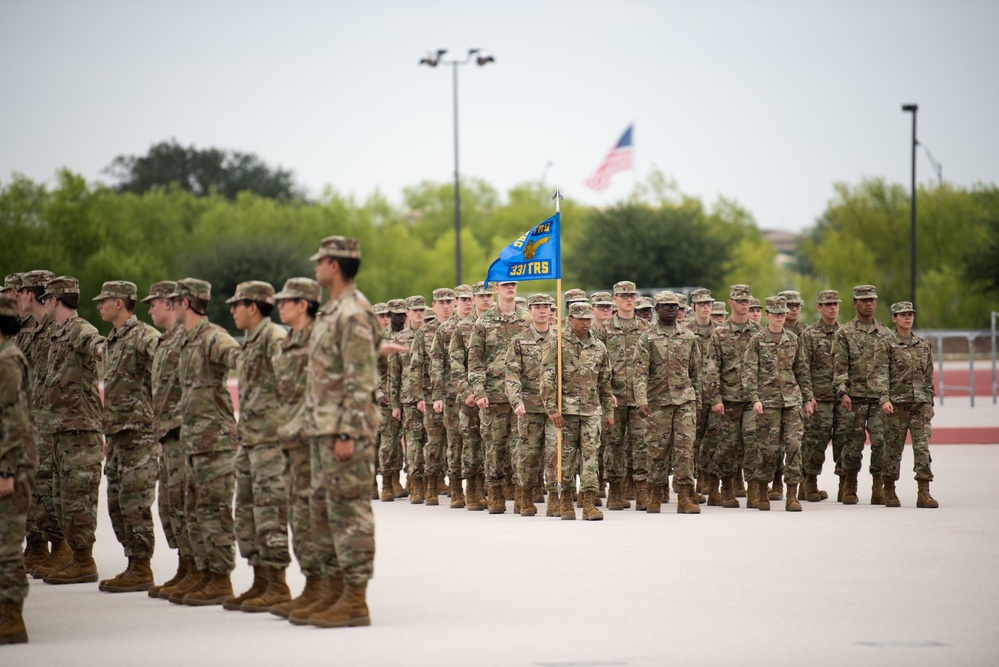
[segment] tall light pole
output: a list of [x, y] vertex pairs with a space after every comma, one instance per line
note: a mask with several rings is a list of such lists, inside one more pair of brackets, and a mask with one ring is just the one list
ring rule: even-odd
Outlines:
[[455, 266], [456, 272], [455, 285], [462, 284], [461, 236], [460, 205], [459, 154], [458, 109], [458, 66], [469, 64], [474, 59], [477, 65], [482, 66], [495, 61], [494, 57], [483, 50], [475, 48], [469, 50], [465, 60], [448, 60], [443, 58], [447, 49], [439, 49], [434, 52], [429, 52], [419, 61], [420, 65], [435, 67], [439, 64], [451, 65], [453, 72], [453, 118], [454, 140], [454, 212], [455, 234]]
[[912, 113], [911, 173], [911, 195], [910, 218], [910, 299], [915, 309], [916, 305], [916, 280], [917, 270], [916, 247], [916, 205], [917, 201], [916, 178], [916, 152], [918, 143], [916, 129], [916, 123], [918, 108], [918, 104], [903, 104], [902, 111]]

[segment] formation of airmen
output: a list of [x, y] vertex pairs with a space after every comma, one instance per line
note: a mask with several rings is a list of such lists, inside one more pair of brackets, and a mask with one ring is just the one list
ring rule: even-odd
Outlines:
[[[8, 276], [0, 303], [0, 643], [28, 641], [21, 612], [27, 589], [26, 572], [53, 585], [99, 581], [92, 553], [102, 461], [112, 524], [129, 566], [98, 586], [109, 593], [141, 591], [177, 604], [272, 613], [299, 625], [338, 627], [371, 623], [365, 597], [375, 550], [371, 501], [410, 503], [503, 514], [509, 501], [521, 517], [545, 516], [603, 520], [600, 508], [660, 513], [674, 491], [677, 514], [700, 514], [700, 505], [766, 510], [782, 499], [788, 512], [829, 497], [817, 484], [831, 440], [840, 503], [856, 505], [864, 441], [870, 435], [871, 504], [900, 507], [895, 488], [907, 431], [912, 435], [919, 507], [934, 507], [928, 444], [934, 397], [931, 350], [926, 340], [913, 334], [914, 308], [907, 301], [891, 305], [893, 330], [875, 320], [876, 289], [868, 284], [853, 288], [854, 319], [839, 325], [840, 295], [833, 289], [817, 293], [818, 322], [806, 327], [800, 318], [803, 301], [798, 291], [755, 300], [749, 285], [732, 285], [726, 305], [701, 288], [685, 295], [663, 290], [650, 300], [625, 279], [606, 292], [566, 291], [564, 315], [547, 293], [518, 298], [516, 281], [437, 288], [429, 305], [421, 294], [370, 305], [353, 283], [362, 257], [357, 239], [327, 236], [314, 256], [316, 279], [290, 278], [278, 292], [265, 281], [244, 281], [227, 301], [242, 343], [205, 317], [212, 286], [199, 278], [156, 282], [145, 297], [155, 329], [136, 320], [137, 286], [127, 281], [109, 281], [94, 299], [112, 331], [106, 339], [76, 313], [81, 294], [76, 279], [40, 270]], [[169, 547], [178, 552], [177, 574], [156, 586], [151, 569], [154, 498]], [[254, 570], [252, 587], [236, 596], [230, 582], [237, 548]], [[293, 553], [307, 582], [294, 599], [284, 577]], [[238, 421], [226, 383], [232, 370], [238, 381]], [[103, 368], [103, 403], [99, 392], [98, 368]]]

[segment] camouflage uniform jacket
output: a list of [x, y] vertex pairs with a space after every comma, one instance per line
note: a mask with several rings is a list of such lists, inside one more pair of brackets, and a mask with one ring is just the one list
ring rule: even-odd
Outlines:
[[745, 352], [753, 335], [762, 330], [760, 325], [750, 320], [742, 324], [734, 323], [730, 318], [714, 329], [709, 349], [705, 385], [706, 402], [713, 406], [728, 402], [745, 402], [749, 400], [743, 389], [741, 369]]
[[805, 330], [807, 329], [807, 325], [800, 319], [795, 322], [793, 326], [785, 324], [784, 330], [794, 333], [796, 336], [800, 337]]
[[151, 394], [151, 370], [154, 353], [161, 335], [150, 325], [140, 321], [132, 314], [120, 328], [114, 329], [108, 337], [103, 356], [104, 380], [104, 434], [113, 434], [125, 430], [136, 430], [149, 433], [153, 431], [154, 419]]
[[933, 361], [932, 350], [928, 340], [913, 334], [907, 338], [903, 338], [893, 331], [889, 336], [879, 342], [875, 360], [875, 375], [873, 389], [879, 397], [879, 405], [889, 401], [893, 403], [933, 403], [935, 395], [933, 376]]
[[401, 331], [394, 333], [393, 342], [409, 347], [408, 351], [391, 354], [388, 361], [388, 389], [389, 407], [394, 408], [401, 408], [403, 404], [412, 404], [419, 400], [413, 393], [411, 385], [404, 384], [404, 369], [408, 369], [415, 349], [414, 343], [418, 331], [407, 325]]
[[524, 310], [516, 310], [510, 315], [503, 315], [496, 304], [483, 314], [474, 325], [468, 345], [468, 380], [470, 392], [474, 394], [476, 399], [488, 398], [491, 403], [507, 403], [505, 387], [506, 374], [505, 369], [506, 354], [514, 337], [530, 328], [531, 321]]
[[52, 332], [48, 358], [48, 368], [40, 398], [51, 408], [55, 428], [51, 432], [76, 431], [102, 431], [102, 407], [99, 390], [97, 365], [101, 348], [106, 340], [91, 324], [79, 316], [71, 316], [60, 326], [56, 325]]
[[809, 372], [812, 389], [814, 397], [817, 401], [837, 401], [836, 388], [834, 383], [833, 340], [836, 332], [840, 326], [838, 322], [831, 325], [825, 325], [821, 320], [805, 328], [804, 332], [799, 336], [798, 341], [804, 363]]
[[800, 406], [812, 398], [811, 386], [807, 367], [804, 362], [796, 335], [784, 329], [776, 338], [767, 328], [753, 336], [745, 353], [741, 376], [747, 402], [761, 402], [766, 408], [791, 407]]
[[550, 328], [544, 333], [538, 332], [533, 324], [526, 331], [518, 334], [513, 338], [505, 360], [506, 375], [505, 382], [507, 399], [513, 408], [523, 405], [527, 413], [544, 414], [545, 409], [541, 399], [540, 384], [543, 372], [542, 355], [545, 344], [555, 336], [554, 328]]
[[306, 396], [306, 433], [311, 436], [346, 435], [352, 438], [373, 441], [376, 437], [380, 416], [374, 401], [377, 378], [376, 357], [381, 341], [380, 328], [369, 303], [351, 284], [334, 300], [324, 306], [314, 326], [310, 343]]
[[454, 384], [451, 380], [449, 349], [450, 342], [458, 323], [457, 314], [437, 326], [431, 348], [430, 357], [431, 362], [430, 377], [432, 396], [432, 401], [443, 400], [453, 401], [457, 394]]
[[30, 406], [34, 423], [39, 432], [43, 434], [55, 433], [58, 429], [58, 423], [43, 391], [45, 379], [48, 368], [48, 353], [51, 346], [51, 336], [56, 327], [55, 321], [50, 315], [46, 314], [41, 321], [36, 323], [32, 328], [25, 344], [25, 353], [30, 369], [30, 381], [33, 393], [33, 402]]
[[36, 444], [36, 433], [30, 415], [32, 395], [28, 362], [12, 340], [7, 340], [0, 344], [0, 473], [11, 475], [17, 474], [19, 468], [36, 468], [38, 464], [38, 456]]
[[612, 369], [612, 389], [620, 407], [637, 405], [635, 395], [635, 372], [634, 359], [639, 337], [651, 327], [650, 323], [636, 316], [631, 319], [623, 319], [616, 315], [604, 325], [602, 342], [606, 345]]
[[[605, 345], [592, 335], [580, 340], [570, 329], [562, 332], [562, 415], [596, 416], [613, 414], [613, 396], [610, 379], [610, 365]], [[546, 414], [558, 413], [557, 361], [558, 351], [557, 341], [554, 335], [546, 344], [542, 354], [543, 374], [541, 384], [541, 396]]]
[[311, 321], [298, 332], [292, 332], [281, 341], [279, 348], [272, 358], [272, 365], [276, 383], [277, 409], [275, 415], [278, 426], [278, 436], [283, 448], [288, 448], [308, 444], [308, 438], [304, 436], [305, 424], [305, 390], [310, 338], [315, 323]]
[[471, 393], [468, 378], [468, 344], [477, 316], [473, 313], [457, 323], [448, 346], [448, 352], [451, 382], [458, 400], [463, 402], [467, 396]]
[[181, 399], [177, 409], [182, 418], [181, 439], [190, 454], [229, 450], [236, 446], [236, 428], [232, 401], [227, 384], [230, 368], [234, 367], [239, 353], [239, 344], [221, 327], [203, 318], [191, 330], [186, 331], [181, 345], [179, 375], [182, 391]]
[[834, 366], [834, 381], [838, 392], [845, 392], [852, 398], [877, 398], [878, 394], [872, 385], [877, 368], [875, 354], [879, 341], [890, 336], [892, 331], [875, 320], [869, 325], [862, 324], [859, 319], [855, 318], [840, 327], [834, 337], [833, 344]]
[[153, 357], [151, 369], [151, 391], [152, 407], [155, 423], [155, 436], [161, 441], [170, 431], [180, 428], [183, 420], [178, 408], [181, 399], [182, 391], [179, 375], [181, 349], [184, 339], [185, 330], [183, 324], [177, 323], [161, 335]]
[[431, 350], [439, 323], [434, 321], [429, 323], [424, 323], [417, 332], [413, 340], [408, 368], [404, 369], [403, 380], [403, 396], [411, 396], [415, 398], [415, 402], [424, 401], [432, 402], [431, 383]]
[[[376, 364], [378, 382], [375, 392], [376, 403], [380, 406], [384, 400], [387, 406], [388, 402], [388, 357], [384, 355], [379, 355]], [[380, 334], [382, 341], [393, 341], [393, 332], [390, 326], [381, 329]]]
[[634, 369], [635, 383], [634, 389], [636, 405], [645, 406], [681, 405], [687, 402], [697, 400], [701, 381], [701, 356], [695, 335], [680, 324], [667, 328], [657, 321], [653, 326], [639, 337], [632, 363]]
[[699, 405], [710, 405], [706, 390], [706, 375], [712, 334], [716, 326], [710, 321], [704, 325], [699, 325], [694, 321], [684, 324], [694, 335], [697, 342], [698, 348], [701, 358], [701, 369], [702, 375], [701, 380], [702, 384], [698, 391]]
[[32, 330], [36, 325], [34, 318], [30, 313], [20, 317], [20, 328], [18, 334], [14, 337], [13, 341], [18, 348], [27, 356], [29, 342], [31, 338]]
[[278, 442], [278, 426], [280, 422], [275, 418], [278, 405], [277, 382], [272, 364], [272, 358], [281, 348], [282, 343], [287, 335], [285, 330], [268, 317], [261, 320], [253, 331], [247, 332], [242, 343], [236, 366], [238, 382], [239, 408], [238, 432], [240, 444], [246, 448], [261, 444], [274, 444]]

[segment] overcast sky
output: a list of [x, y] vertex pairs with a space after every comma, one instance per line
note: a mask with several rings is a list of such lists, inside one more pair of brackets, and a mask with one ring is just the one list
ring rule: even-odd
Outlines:
[[[912, 115], [901, 112], [901, 103], [919, 103], [918, 136], [944, 166], [944, 178], [964, 186], [999, 182], [999, 1], [735, 1], [561, 2], [529, 1], [284, 2], [0, 0], [0, 182], [16, 171], [48, 184], [62, 165], [94, 181], [117, 154], [143, 154], [159, 140], [253, 152], [272, 165], [287, 168], [316, 196], [328, 185], [363, 198], [377, 189], [398, 203], [404, 187], [426, 180], [448, 183], [453, 177], [451, 67], [418, 67], [423, 52], [441, 47], [462, 58], [472, 46], [489, 50], [496, 64], [459, 67], [461, 173], [484, 179], [502, 191], [519, 182], [541, 179], [584, 204], [609, 204], [622, 198], [655, 167], [674, 179], [682, 191], [712, 203], [721, 194], [747, 207], [762, 228], [800, 229], [812, 224], [832, 197], [832, 183], [878, 175], [908, 185]], [[634, 122], [635, 170], [618, 174], [609, 190], [595, 194], [582, 184], [630, 122]], [[916, 162], [921, 183], [937, 179], [922, 151]]]

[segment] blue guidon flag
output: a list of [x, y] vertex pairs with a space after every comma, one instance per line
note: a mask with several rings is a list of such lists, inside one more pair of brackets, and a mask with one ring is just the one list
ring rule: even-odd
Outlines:
[[486, 282], [490, 283], [510, 281], [523, 281], [561, 278], [560, 217], [560, 213], [556, 212], [554, 216], [542, 222], [527, 232], [501, 251], [498, 259], [492, 263], [487, 273]]

